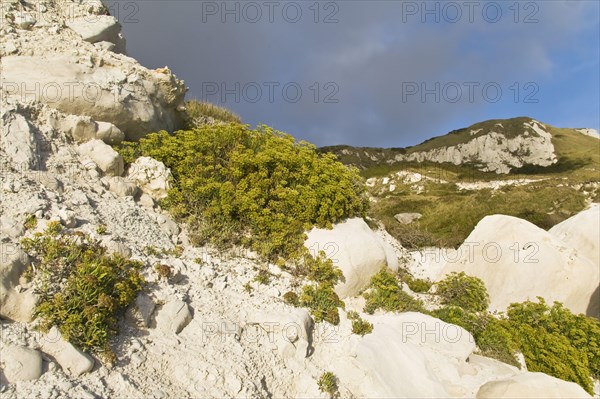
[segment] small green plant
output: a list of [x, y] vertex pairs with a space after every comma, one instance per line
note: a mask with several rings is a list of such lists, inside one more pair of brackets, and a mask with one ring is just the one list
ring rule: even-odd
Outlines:
[[324, 372], [320, 377], [317, 382], [318, 387], [321, 392], [328, 394], [332, 398], [336, 398], [339, 394], [338, 380], [333, 372]]
[[24, 227], [26, 230], [30, 230], [35, 229], [38, 223], [38, 220], [35, 214], [32, 214], [28, 215], [24, 223]]
[[353, 320], [352, 323], [352, 332], [359, 335], [364, 336], [364, 335], [372, 333], [373, 329], [373, 324], [361, 318], [357, 319], [359, 320]]
[[380, 272], [373, 276], [371, 280], [370, 291], [363, 294], [366, 300], [364, 311], [369, 314], [373, 314], [378, 309], [391, 312], [406, 312], [408, 311], [423, 312], [424, 310], [422, 301], [413, 298], [407, 293], [403, 291], [398, 281], [394, 275], [385, 269], [382, 269]]
[[290, 305], [297, 307], [301, 304], [300, 303], [299, 297], [295, 292], [289, 291], [284, 294], [283, 297], [284, 302]]
[[47, 235], [57, 235], [63, 231], [63, 227], [61, 223], [58, 221], [52, 221], [48, 223], [45, 231]]
[[413, 292], [420, 293], [425, 293], [429, 291], [429, 290], [433, 284], [430, 280], [426, 279], [422, 279], [414, 278], [411, 277], [406, 280], [406, 282], [408, 286]]
[[254, 289], [250, 283], [251, 282], [248, 282], [244, 284], [243, 287], [245, 291], [245, 292], [250, 293], [251, 293]]
[[326, 284], [334, 285], [343, 278], [343, 273], [339, 268], [335, 267], [332, 260], [327, 257], [324, 251], [320, 251], [315, 258], [313, 257], [308, 250], [304, 254], [302, 263], [297, 268], [295, 271], [295, 275], [305, 277], [311, 281]]
[[258, 270], [258, 274], [254, 277], [253, 281], [255, 281], [263, 285], [268, 285], [271, 281], [271, 274], [268, 270], [262, 269]]
[[102, 224], [103, 225], [98, 225], [96, 229], [96, 233], [100, 235], [103, 235], [107, 233], [107, 226]]
[[168, 265], [162, 264], [156, 264], [154, 267], [155, 270], [160, 277], [166, 279], [170, 278], [172, 274], [172, 270], [171, 269]]
[[468, 276], [463, 272], [458, 273], [454, 272], [449, 275], [437, 284], [437, 289], [436, 293], [441, 297], [443, 304], [461, 307], [466, 310], [477, 312], [486, 310], [489, 305], [489, 297], [485, 285], [482, 280], [476, 277]]
[[159, 251], [156, 247], [152, 246], [146, 246], [145, 249], [146, 254], [150, 256], [153, 256], [158, 257], [161, 255], [161, 251]]
[[203, 266], [205, 263], [203, 259], [199, 257], [194, 259], [194, 262], [200, 266]]
[[299, 300], [301, 306], [309, 308], [316, 322], [326, 321], [334, 325], [338, 325], [340, 321], [338, 307], [344, 308], [345, 304], [341, 301], [331, 285], [327, 284], [320, 284], [316, 285], [308, 285], [304, 286], [301, 294]]
[[184, 251], [184, 247], [182, 246], [178, 245], [174, 247], [169, 249], [164, 249], [162, 250], [162, 254], [166, 256], [171, 256], [178, 257], [178, 258], [182, 256]]
[[64, 338], [82, 349], [102, 354], [108, 359], [113, 358], [113, 353], [109, 345], [109, 338], [117, 332], [118, 318], [134, 300], [141, 289], [144, 281], [140, 273], [143, 263], [130, 260], [116, 254], [108, 255], [105, 249], [96, 241], [81, 232], [62, 234], [58, 233], [56, 226], [52, 224], [44, 233], [36, 233], [34, 237], [22, 240], [23, 249], [37, 260], [34, 281], [39, 300], [34, 314], [41, 319], [40, 327], [44, 332], [56, 325]]
[[346, 317], [350, 320], [357, 320], [361, 317], [360, 316], [357, 311], [349, 311], [346, 313]]
[[347, 311], [347, 318], [352, 321], [352, 332], [359, 335], [363, 336], [372, 332], [373, 330], [373, 325], [361, 318], [359, 314], [355, 311]]

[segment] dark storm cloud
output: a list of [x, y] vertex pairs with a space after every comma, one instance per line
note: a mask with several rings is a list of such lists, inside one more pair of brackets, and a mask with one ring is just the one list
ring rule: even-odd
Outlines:
[[[456, 21], [448, 2], [426, 2], [429, 10], [440, 9], [438, 14], [421, 15], [423, 2], [377, 1], [320, 2], [317, 9], [313, 2], [261, 2], [137, 1], [136, 23], [123, 22], [130, 54], [149, 67], [169, 65], [190, 87], [190, 96], [223, 103], [241, 115], [248, 124], [265, 123], [320, 145], [341, 143], [376, 146], [402, 146], [414, 144], [432, 136], [488, 117], [506, 117], [530, 114], [543, 120], [543, 109], [551, 107], [553, 99], [563, 89], [552, 86], [554, 91], [543, 90], [568, 70], [597, 59], [598, 3], [592, 2], [553, 1], [549, 2], [522, 2], [515, 10], [513, 2], [477, 2], [471, 19], [463, 2], [455, 2], [463, 15]], [[496, 102], [492, 85], [485, 94], [482, 87], [493, 82], [502, 89], [502, 97]], [[132, 2], [105, 2], [116, 12]], [[221, 15], [223, 9], [239, 10], [237, 23], [234, 14]], [[564, 53], [575, 47], [585, 48], [582, 54]], [[539, 103], [526, 104], [522, 99], [529, 94]], [[493, 24], [495, 7], [499, 8], [503, 15]], [[420, 88], [435, 89], [440, 89], [423, 97]], [[293, 24], [297, 9], [302, 10], [302, 16]], [[596, 33], [596, 42], [582, 40]], [[407, 91], [416, 87], [420, 92], [407, 96]], [[338, 21], [334, 23], [324, 23], [328, 16]], [[597, 102], [597, 95], [583, 93], [588, 97]], [[524, 86], [532, 81], [537, 86]], [[298, 87], [303, 95], [297, 98]], [[258, 19], [256, 9], [263, 13]]]

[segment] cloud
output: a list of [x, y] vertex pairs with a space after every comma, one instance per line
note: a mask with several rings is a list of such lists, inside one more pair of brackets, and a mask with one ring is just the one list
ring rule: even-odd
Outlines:
[[[383, 1], [283, 2], [269, 16], [263, 2], [226, 2], [229, 12], [239, 6], [237, 14], [224, 12], [223, 2], [139, 1], [138, 24], [123, 23], [130, 54], [151, 67], [169, 65], [188, 85], [192, 96], [225, 103], [251, 124], [263, 122], [320, 145], [343, 143], [373, 146], [404, 146], [414, 144], [457, 127], [458, 123], [474, 123], [488, 115], [513, 116], [535, 113], [538, 118], [561, 118], [560, 113], [545, 114], [541, 105], [548, 105], [566, 89], [559, 84], [562, 75], [592, 61], [584, 55], [588, 50], [596, 54], [598, 46], [598, 3], [581, 1], [523, 2], [481, 2], [469, 21], [469, 11], [463, 7], [461, 18], [456, 23], [447, 2], [427, 2], [430, 11], [438, 7], [439, 15], [427, 14], [420, 2]], [[537, 85], [538, 105], [524, 103], [523, 98], [534, 91], [528, 83]], [[484, 92], [485, 84], [496, 83], [502, 89], [502, 97], [494, 103], [492, 85]], [[495, 5], [502, 8], [502, 16], [496, 23], [491, 22]], [[419, 93], [406, 97], [406, 88], [414, 82], [419, 88]], [[582, 80], [598, 69], [593, 67], [577, 69], [583, 73]], [[593, 112], [582, 108], [583, 126]], [[298, 7], [303, 13], [297, 22], [291, 22]], [[589, 87], [582, 97], [594, 97], [594, 87]], [[213, 88], [218, 85], [218, 92], [207, 97], [207, 88]], [[257, 8], [261, 9], [262, 17], [251, 22]], [[422, 89], [437, 89], [435, 94], [422, 95]], [[207, 6], [218, 7], [217, 14], [207, 13]], [[582, 55], [573, 55], [574, 48], [581, 48]], [[456, 86], [462, 91], [457, 101]], [[593, 108], [595, 100], [585, 102]]]

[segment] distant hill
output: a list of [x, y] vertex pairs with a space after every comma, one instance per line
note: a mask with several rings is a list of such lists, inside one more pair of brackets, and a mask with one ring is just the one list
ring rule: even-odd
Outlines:
[[354, 165], [364, 170], [385, 164], [392, 165], [404, 162], [427, 162], [471, 166], [480, 171], [504, 174], [516, 171], [530, 171], [542, 169], [557, 171], [575, 168], [590, 164], [598, 165], [600, 161], [598, 133], [592, 129], [557, 128], [528, 117], [519, 117], [510, 119], [487, 120], [465, 128], [456, 130], [442, 136], [432, 138], [416, 146], [405, 148], [380, 148], [341, 146], [323, 147], [319, 151], [335, 153], [343, 163]]

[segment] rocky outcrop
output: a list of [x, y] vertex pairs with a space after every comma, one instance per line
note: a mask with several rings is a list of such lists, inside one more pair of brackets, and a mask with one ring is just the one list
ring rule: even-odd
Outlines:
[[[91, 7], [84, 2], [44, 2], [45, 11], [41, 20], [35, 19], [37, 5], [28, 5], [33, 9], [21, 11], [23, 5], [11, 1], [2, 3], [3, 23], [0, 33], [3, 42], [0, 52], [2, 59], [2, 93], [6, 98], [21, 102], [34, 101], [46, 104], [66, 114], [91, 117], [94, 121], [110, 123], [122, 131], [129, 140], [136, 140], [153, 131], [165, 130], [172, 131], [181, 127], [183, 122], [181, 112], [186, 89], [184, 83], [176, 78], [168, 68], [150, 70], [140, 65], [137, 61], [122, 54], [114, 53], [124, 51], [124, 42], [120, 35], [120, 26], [113, 17], [102, 14], [106, 11], [103, 7]], [[18, 23], [18, 15], [29, 16], [22, 21]]]
[[385, 267], [398, 268], [397, 259], [392, 255], [393, 251], [386, 250], [387, 245], [372, 231], [363, 219], [354, 217], [336, 225], [331, 230], [314, 228], [308, 233], [308, 237], [304, 244], [309, 250], [313, 256], [317, 256], [322, 250], [328, 258], [332, 260], [334, 265], [342, 270], [344, 277], [343, 281], [337, 284], [335, 288], [338, 295], [342, 298], [356, 295], [370, 283], [371, 277]]
[[84, 41], [91, 43], [108, 43], [112, 45], [107, 47], [112, 51], [125, 54], [126, 50], [126, 42], [121, 33], [121, 25], [114, 17], [106, 15], [93, 15], [95, 16], [80, 17], [67, 20], [67, 26], [81, 36]]
[[108, 144], [118, 144], [124, 140], [125, 136], [121, 130], [111, 123], [107, 122], [96, 122], [90, 117], [74, 115], [68, 115], [65, 117], [60, 117], [52, 121], [53, 126], [59, 130], [70, 135], [76, 143], [84, 143], [90, 140], [97, 139], [101, 140]]
[[498, 131], [489, 131], [482, 135], [478, 131], [473, 131], [474, 138], [464, 143], [436, 148], [424, 151], [416, 151], [406, 155], [396, 155], [395, 161], [450, 163], [457, 165], [468, 163], [478, 165], [481, 171], [492, 171], [498, 173], [509, 173], [512, 169], [522, 167], [526, 165], [549, 166], [557, 162], [551, 133], [548, 132], [543, 124], [534, 120], [523, 124], [523, 133], [515, 136], [508, 136], [502, 133], [501, 126], [498, 126]]
[[482, 219], [458, 250], [454, 259], [446, 258], [447, 262], [443, 269], [443, 274], [462, 271], [483, 280], [490, 295], [490, 310], [505, 311], [510, 303], [530, 300], [535, 301], [537, 296], [543, 297], [550, 304], [554, 301], [561, 302], [574, 313], [586, 313], [592, 296], [600, 280], [599, 266], [553, 235], [524, 220], [504, 215], [492, 215]]

